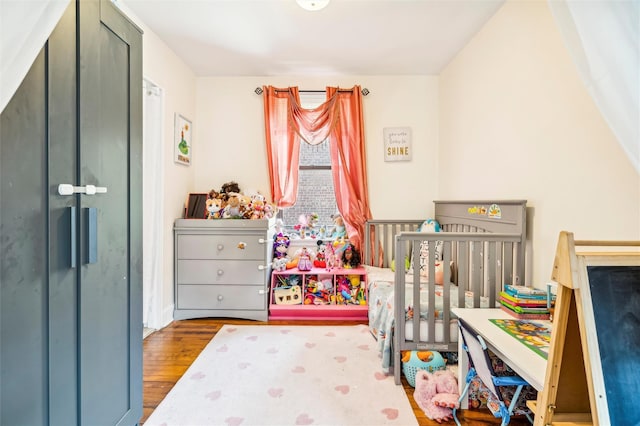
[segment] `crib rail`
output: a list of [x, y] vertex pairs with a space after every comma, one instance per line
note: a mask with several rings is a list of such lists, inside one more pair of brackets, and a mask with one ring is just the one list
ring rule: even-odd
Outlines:
[[[457, 286], [457, 306], [466, 306], [465, 291], [473, 291], [472, 308], [481, 308], [481, 297], [488, 297], [490, 307], [496, 306], [504, 283], [515, 283], [519, 281], [518, 259], [522, 236], [518, 234], [513, 234], [478, 232], [441, 232], [437, 233], [401, 232], [395, 236], [395, 259], [404, 259], [409, 253], [414, 260], [414, 272], [412, 276], [412, 283], [413, 316], [410, 321], [413, 338], [408, 341], [404, 321], [405, 317], [406, 275], [402, 267], [396, 267], [395, 278], [394, 303], [396, 324], [394, 332], [394, 372], [396, 383], [400, 383], [400, 351], [405, 350], [424, 350], [457, 351], [457, 342], [452, 337], [452, 327], [448, 326], [454, 318], [450, 311], [452, 291]], [[436, 339], [435, 291], [436, 289], [436, 244], [442, 240], [443, 281], [442, 286], [443, 298], [441, 318], [443, 335], [441, 339]], [[428, 307], [427, 330], [428, 339], [421, 340], [421, 324], [420, 307], [421, 301], [420, 285], [428, 287], [427, 298]], [[429, 251], [427, 266], [428, 283], [424, 282], [425, 278], [420, 276], [419, 269], [420, 247], [423, 242], [427, 242]], [[447, 267], [453, 261], [454, 268]]]

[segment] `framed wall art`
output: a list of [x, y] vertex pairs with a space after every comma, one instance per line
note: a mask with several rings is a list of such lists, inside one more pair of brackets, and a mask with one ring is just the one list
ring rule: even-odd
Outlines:
[[384, 160], [388, 162], [391, 161], [411, 161], [412, 157], [411, 138], [411, 127], [396, 127], [392, 128], [383, 128], [384, 148]]
[[174, 162], [190, 166], [192, 159], [192, 124], [190, 120], [180, 114], [176, 113], [175, 116], [175, 125], [174, 148]]

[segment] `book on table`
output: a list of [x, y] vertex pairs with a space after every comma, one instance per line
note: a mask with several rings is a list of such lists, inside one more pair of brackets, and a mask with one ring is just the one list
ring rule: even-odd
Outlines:
[[547, 291], [543, 290], [525, 286], [504, 284], [504, 291], [511, 296], [522, 299], [527, 299], [546, 300], [548, 296]]

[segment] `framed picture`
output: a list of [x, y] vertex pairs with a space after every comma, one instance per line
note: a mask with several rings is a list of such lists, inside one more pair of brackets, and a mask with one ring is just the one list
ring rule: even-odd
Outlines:
[[411, 127], [396, 127], [392, 128], [383, 128], [384, 150], [384, 160], [388, 162], [393, 161], [411, 161], [412, 157], [411, 138]]
[[192, 125], [191, 121], [176, 112], [175, 117], [175, 125], [174, 148], [174, 161], [181, 164], [190, 165], [192, 158]]

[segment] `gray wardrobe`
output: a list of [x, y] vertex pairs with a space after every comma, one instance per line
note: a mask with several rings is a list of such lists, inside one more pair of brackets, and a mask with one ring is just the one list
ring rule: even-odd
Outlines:
[[[0, 425], [136, 425], [142, 414], [142, 227], [142, 158], [142, 34], [107, 0], [82, 0], [71, 4], [0, 118], [0, 248], [1, 252], [0, 299]], [[59, 184], [70, 184], [74, 194], [59, 195]]]

